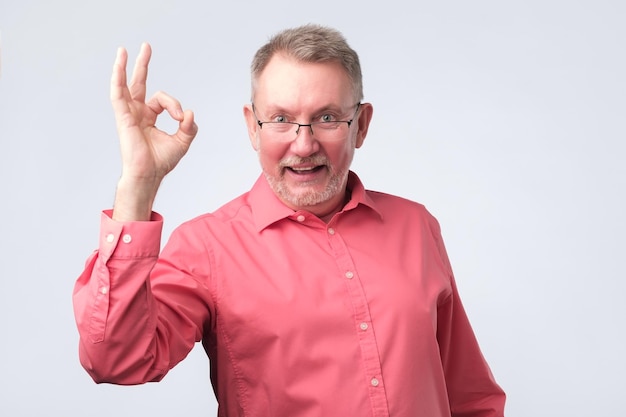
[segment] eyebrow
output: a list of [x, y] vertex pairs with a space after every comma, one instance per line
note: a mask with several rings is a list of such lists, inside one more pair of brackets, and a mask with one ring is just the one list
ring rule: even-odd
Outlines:
[[[341, 106], [339, 106], [332, 104], [327, 104], [329, 105], [322, 106], [312, 112], [312, 116], [319, 115], [317, 114], [322, 114], [329, 111], [342, 114], [347, 112], [347, 110], [343, 110]], [[292, 116], [293, 112], [282, 106], [278, 105], [270, 105], [264, 109], [264, 112], [269, 113], [278, 113], [287, 115]], [[257, 108], [253, 102], [253, 106], [257, 109]]]

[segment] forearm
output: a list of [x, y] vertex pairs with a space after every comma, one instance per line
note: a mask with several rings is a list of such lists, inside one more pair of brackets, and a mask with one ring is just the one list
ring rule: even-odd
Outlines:
[[96, 382], [112, 382], [122, 384], [134, 384], [160, 378], [167, 369], [167, 359], [155, 351], [157, 313], [150, 289], [149, 274], [158, 258], [161, 222], [151, 222], [140, 226], [153, 229], [152, 233], [140, 233], [131, 225], [111, 221], [103, 214], [100, 247], [89, 260], [83, 273], [76, 283], [74, 293], [74, 308], [80, 336], [80, 361]]
[[495, 380], [481, 350], [460, 298], [457, 286], [437, 223], [433, 223], [435, 230], [436, 242], [439, 248], [442, 263], [448, 271], [450, 282], [450, 295], [446, 300], [442, 300], [438, 307], [437, 316], [438, 327], [437, 332], [440, 353], [447, 386], [452, 417], [503, 417], [506, 397], [504, 392]]
[[[118, 278], [125, 281], [124, 285], [114, 284], [110, 290], [97, 284], [106, 280], [106, 274], [99, 272], [103, 267], [97, 259], [88, 284], [81, 288], [77, 285], [74, 297], [76, 316], [80, 337], [80, 345], [79, 352], [81, 364], [96, 382], [108, 382], [118, 384], [137, 384], [161, 379], [169, 369], [167, 357], [156, 351], [157, 341], [156, 323], [158, 322], [147, 282], [121, 273]], [[149, 270], [150, 259], [145, 259], [133, 265], [121, 265], [117, 262], [104, 268], [108, 270], [121, 268], [134, 271]], [[129, 294], [124, 298], [119, 298], [120, 293]], [[107, 298], [106, 290], [112, 295]]]
[[162, 218], [154, 213], [149, 222], [117, 222], [111, 219], [109, 213], [102, 216], [100, 247], [90, 258], [84, 271], [77, 281], [74, 292], [74, 309], [80, 336], [80, 351], [81, 363], [96, 382], [109, 382], [119, 384], [137, 384], [161, 379], [170, 369], [187, 355], [197, 341], [201, 340], [211, 316], [213, 295], [207, 284], [210, 269], [202, 242], [203, 236], [195, 233], [193, 228], [187, 228], [191, 235], [174, 232], [163, 253], [159, 255]]
[[457, 291], [453, 283], [453, 295], [446, 305], [441, 306], [438, 312], [439, 329], [438, 336], [443, 367], [447, 383], [452, 417], [504, 417], [505, 394], [495, 380], [487, 363], [481, 351], [477, 340], [460, 301]]

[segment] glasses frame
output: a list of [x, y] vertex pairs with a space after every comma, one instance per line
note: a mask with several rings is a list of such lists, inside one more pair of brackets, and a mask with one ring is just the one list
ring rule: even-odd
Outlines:
[[352, 123], [356, 118], [362, 102], [357, 102], [355, 112], [350, 120], [338, 120], [330, 122], [313, 122], [306, 124], [295, 122], [285, 122], [263, 121], [259, 120], [256, 114], [256, 109], [254, 103], [252, 103], [252, 107], [253, 113], [258, 124], [260, 129], [262, 129], [264, 124], [273, 124], [277, 125], [279, 124], [283, 125], [286, 124], [290, 125], [297, 126], [295, 137], [297, 137], [300, 131], [300, 127], [309, 127], [311, 135], [315, 135], [313, 128], [313, 126], [326, 124], [327, 123], [345, 123], [350, 127]]

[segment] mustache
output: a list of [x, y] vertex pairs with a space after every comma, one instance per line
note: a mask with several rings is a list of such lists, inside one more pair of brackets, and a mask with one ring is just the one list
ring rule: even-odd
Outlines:
[[298, 165], [306, 165], [308, 164], [317, 166], [324, 165], [329, 165], [327, 157], [323, 155], [314, 155], [309, 157], [303, 157], [293, 156], [282, 159], [279, 163], [279, 167], [283, 168]]

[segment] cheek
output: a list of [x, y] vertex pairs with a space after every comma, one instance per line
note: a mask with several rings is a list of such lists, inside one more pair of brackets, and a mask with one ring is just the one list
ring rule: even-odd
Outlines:
[[264, 171], [271, 171], [276, 170], [278, 165], [285, 155], [286, 147], [283, 145], [270, 144], [259, 142], [259, 146], [257, 152], [260, 162]]
[[349, 165], [352, 159], [354, 152], [354, 148], [352, 144], [338, 144], [335, 146], [326, 148], [326, 154], [330, 161], [331, 165], [337, 169], [343, 169], [347, 165]]

